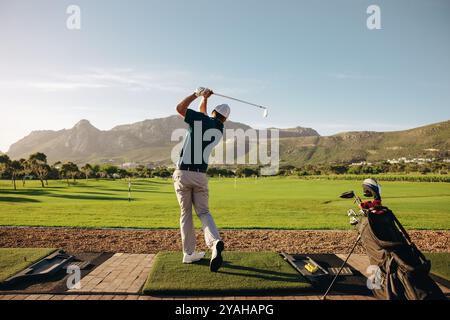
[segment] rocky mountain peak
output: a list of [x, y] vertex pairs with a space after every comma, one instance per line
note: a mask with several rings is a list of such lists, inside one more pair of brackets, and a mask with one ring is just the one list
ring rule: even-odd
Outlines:
[[78, 130], [82, 129], [83, 130], [88, 129], [92, 129], [99, 130], [91, 124], [89, 120], [83, 119], [76, 123], [72, 129], [76, 129]]

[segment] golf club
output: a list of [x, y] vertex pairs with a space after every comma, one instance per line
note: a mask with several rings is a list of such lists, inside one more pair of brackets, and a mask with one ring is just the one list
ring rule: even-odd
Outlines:
[[[354, 251], [361, 238], [361, 235], [359, 234], [350, 252], [347, 256], [345, 260], [341, 265], [339, 269], [326, 291], [322, 297], [322, 300], [325, 300], [331, 289], [348, 261], [350, 257]], [[353, 198], [355, 202], [359, 205], [361, 203], [361, 199], [353, 192], [355, 191], [348, 191], [348, 192], [341, 193], [340, 198], [348, 199], [352, 199]], [[351, 218], [350, 224], [355, 225], [359, 223], [359, 222], [356, 218], [356, 213], [352, 210], [347, 213]]]
[[350, 199], [352, 198], [354, 199], [355, 203], [359, 205], [361, 202], [361, 198], [354, 193], [354, 191], [349, 191], [342, 193], [340, 196], [340, 198], [346, 199]]
[[351, 255], [359, 242], [361, 238], [361, 234], [360, 236], [359, 234], [350, 252], [340, 267], [337, 273], [330, 284], [324, 295], [322, 296], [322, 300], [326, 300], [326, 298], [328, 294], [333, 286], [337, 278], [338, 278], [346, 264]]
[[268, 115], [268, 108], [263, 106], [252, 103], [239, 99], [228, 96], [214, 92], [213, 93], [213, 94], [221, 97], [229, 99], [240, 102], [246, 104], [251, 105], [264, 110], [263, 113], [263, 117], [267, 117]]

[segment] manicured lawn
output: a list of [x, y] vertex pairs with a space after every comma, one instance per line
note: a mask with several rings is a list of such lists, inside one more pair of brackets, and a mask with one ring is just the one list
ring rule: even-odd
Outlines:
[[208, 294], [238, 294], [253, 293], [266, 294], [272, 290], [281, 291], [295, 291], [311, 288], [310, 283], [300, 275], [276, 253], [270, 252], [224, 252], [224, 265], [217, 273], [209, 272], [209, 256], [194, 264], [181, 264], [182, 254], [178, 252], [160, 252], [156, 257], [143, 291], [148, 294], [178, 294], [183, 295]]
[[[10, 181], [0, 181], [0, 225], [8, 225], [94, 227], [171, 228], [177, 228], [179, 223], [179, 207], [174, 193], [171, 179], [141, 179], [133, 182], [133, 202], [127, 202], [127, 181], [123, 180], [110, 181], [100, 180], [78, 181], [76, 185], [68, 187], [64, 181], [49, 181], [48, 187], [42, 189], [38, 181], [27, 181], [24, 189], [20, 182], [18, 191], [12, 190]], [[362, 181], [302, 180], [294, 177], [288, 178], [256, 178], [238, 179], [236, 185], [234, 178], [210, 179], [210, 208], [220, 228], [269, 228], [292, 229], [350, 229], [346, 215], [347, 208], [353, 207], [352, 202], [338, 197], [342, 191], [354, 190], [360, 193]], [[450, 229], [450, 183], [404, 182], [382, 182], [384, 204], [392, 208], [405, 227], [412, 229]], [[194, 219], [198, 228], [198, 219]]]
[[21, 271], [35, 262], [43, 258], [54, 251], [56, 249], [36, 248], [0, 248], [0, 282], [1, 282]]
[[432, 269], [431, 272], [441, 277], [450, 281], [450, 253], [425, 253], [426, 257], [431, 260]]

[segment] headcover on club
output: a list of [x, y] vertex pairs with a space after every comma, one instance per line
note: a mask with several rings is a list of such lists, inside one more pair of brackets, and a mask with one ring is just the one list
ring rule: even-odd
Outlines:
[[354, 191], [348, 191], [343, 193], [339, 196], [341, 197], [339, 198], [350, 199], [355, 197], [355, 195]]
[[376, 200], [381, 200], [381, 185], [374, 179], [370, 178], [364, 180], [362, 185], [363, 189], [364, 196], [369, 197], [373, 197], [375, 201]]

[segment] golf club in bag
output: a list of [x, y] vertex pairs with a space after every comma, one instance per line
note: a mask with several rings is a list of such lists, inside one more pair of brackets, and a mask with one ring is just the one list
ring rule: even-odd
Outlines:
[[[337, 279], [340, 275], [343, 269], [347, 263], [354, 250], [361, 239], [361, 235], [359, 234], [355, 242], [346, 258], [341, 265], [338, 271], [334, 277], [326, 291], [322, 297], [322, 300], [326, 300], [327, 295], [328, 295]], [[342, 193], [340, 197], [343, 198], [349, 199], [353, 198], [355, 202], [359, 205], [358, 206], [361, 204], [361, 200], [358, 196], [357, 197], [353, 191], [348, 191], [350, 192], [346, 192]], [[350, 223], [351, 225], [355, 225], [361, 221], [356, 218], [358, 216], [353, 209], [349, 209], [348, 211], [348, 215], [350, 218]], [[360, 213], [364, 214], [365, 213], [361, 210], [360, 209]]]
[[[376, 298], [386, 300], [446, 300], [445, 296], [437, 284], [433, 281], [429, 275], [431, 264], [411, 240], [409, 235], [391, 210], [381, 204], [381, 187], [375, 179], [366, 179], [363, 183], [364, 196], [372, 196], [374, 200], [362, 202], [352, 191], [341, 194], [341, 198], [354, 198], [360, 209], [360, 213], [351, 218], [351, 224], [356, 225], [359, 234], [356, 242], [346, 260], [347, 261], [360, 240], [369, 258], [371, 264], [377, 271], [373, 274], [371, 290]], [[328, 294], [337, 277], [335, 277], [330, 285], [323, 298]]]

